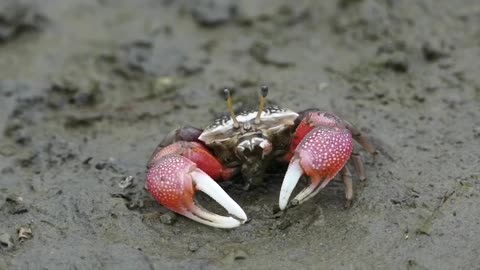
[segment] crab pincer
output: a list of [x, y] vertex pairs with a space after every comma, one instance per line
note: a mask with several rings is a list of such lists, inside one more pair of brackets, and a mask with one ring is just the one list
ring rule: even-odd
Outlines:
[[[329, 183], [341, 170], [343, 173], [346, 189], [347, 205], [354, 195], [351, 189], [351, 174], [345, 166], [347, 162], [351, 157], [354, 145], [351, 132], [344, 126], [339, 118], [332, 114], [328, 114], [320, 112], [314, 112], [306, 116], [295, 132], [301, 136], [294, 138], [292, 145], [294, 148], [290, 156], [292, 156], [280, 191], [279, 204], [280, 209], [283, 210], [287, 207], [291, 195], [301, 176], [305, 174], [310, 177], [311, 183], [298, 194], [290, 203], [292, 205], [297, 205], [302, 203], [313, 197]], [[298, 147], [294, 140], [299, 140]]]
[[[247, 216], [240, 206], [228, 195], [206, 171], [216, 172], [212, 175], [217, 178], [221, 178], [222, 172], [221, 164], [203, 148], [200, 144], [193, 142], [177, 142], [164, 149], [160, 152], [154, 155], [150, 166], [147, 173], [147, 177], [146, 186], [148, 190], [156, 200], [167, 208], [175, 212], [198, 222], [211, 226], [221, 228], [233, 228], [241, 225], [247, 221]], [[202, 191], [222, 206], [228, 212], [229, 216], [224, 216], [213, 213], [205, 209], [196, 202], [194, 194], [198, 191]], [[227, 168], [222, 175], [230, 175]], [[199, 159], [203, 160], [197, 164], [193, 160]]]

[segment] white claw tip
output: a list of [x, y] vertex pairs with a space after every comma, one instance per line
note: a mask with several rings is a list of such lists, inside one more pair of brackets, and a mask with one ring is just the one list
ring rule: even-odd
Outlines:
[[221, 216], [200, 208], [196, 210], [194, 214], [201, 219], [189, 217], [201, 223], [211, 226], [221, 228], [232, 228], [237, 227], [243, 224], [248, 220], [247, 216], [241, 207], [210, 177], [200, 170], [196, 170], [191, 173], [196, 189], [205, 193], [218, 203], [229, 213], [230, 217]]
[[300, 164], [300, 159], [294, 158], [291, 162], [285, 175], [282, 185], [279, 198], [279, 206], [280, 210], [285, 210], [288, 204], [288, 201], [292, 193], [300, 178], [303, 174], [303, 170]]

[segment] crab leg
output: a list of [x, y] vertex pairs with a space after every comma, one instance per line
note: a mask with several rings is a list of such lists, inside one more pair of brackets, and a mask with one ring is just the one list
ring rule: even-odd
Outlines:
[[341, 176], [345, 186], [345, 196], [346, 200], [345, 207], [347, 208], [351, 206], [351, 203], [353, 199], [353, 190], [352, 175], [350, 171], [346, 165], [341, 171]]
[[[146, 185], [147, 189], [157, 201], [169, 209], [177, 213], [203, 224], [220, 228], [234, 228], [246, 222], [247, 216], [240, 206], [218, 185], [215, 180], [226, 179], [231, 176], [233, 172], [229, 169], [222, 166], [211, 154], [204, 146], [196, 142], [187, 142], [181, 141], [172, 144], [162, 149], [152, 156], [148, 170]], [[218, 203], [228, 212], [229, 216], [224, 216], [213, 213], [200, 206], [195, 200], [195, 192], [202, 191]]]
[[355, 170], [359, 177], [360, 181], [365, 181], [366, 179], [366, 177], [363, 162], [360, 154], [356, 152], [353, 152], [352, 155], [351, 159], [353, 163]]

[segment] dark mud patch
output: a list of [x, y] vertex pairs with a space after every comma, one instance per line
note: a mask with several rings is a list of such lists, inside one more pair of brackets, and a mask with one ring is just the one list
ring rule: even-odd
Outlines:
[[[4, 1], [0, 6], [0, 202], [0, 269], [49, 268], [174, 269], [290, 269], [294, 268], [311, 269], [475, 269], [479, 262], [479, 157], [480, 97], [478, 29], [480, 7], [476, 1], [442, 1], [413, 3], [409, 1], [204, 1], [200, 3], [188, 1], [105, 1], [48, 0], [33, 6], [32, 1]], [[265, 186], [245, 192], [238, 183], [225, 184], [225, 189], [243, 208], [252, 220], [235, 230], [220, 230], [203, 226], [181, 217], [174, 217], [144, 190], [145, 164], [161, 138], [177, 126], [189, 125], [203, 127], [227, 110], [219, 91], [224, 87], [235, 89], [236, 109], [256, 105], [258, 86], [268, 84], [272, 102], [300, 111], [309, 108], [324, 108], [335, 112], [359, 126], [383, 150], [375, 163], [364, 152], [368, 181], [354, 183], [356, 199], [351, 209], [344, 210], [343, 186], [336, 181], [308, 203], [281, 213], [275, 210], [282, 178], [281, 172], [268, 173]], [[205, 199], [208, 208], [217, 206]]]
[[24, 34], [36, 32], [40, 31], [45, 28], [48, 22], [47, 18], [38, 8], [38, 6], [32, 3], [22, 3], [22, 1], [17, 1], [5, 0], [0, 3], [0, 44], [16, 38]]

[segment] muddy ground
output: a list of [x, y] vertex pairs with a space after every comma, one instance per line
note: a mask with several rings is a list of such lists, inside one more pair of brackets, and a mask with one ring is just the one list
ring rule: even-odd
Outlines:
[[[480, 168], [480, 4], [477, 0], [382, 1], [378, 0], [276, 1], [70, 0], [21, 1], [2, 0], [0, 8], [0, 269], [388, 269], [480, 269]], [[282, 178], [281, 172], [266, 175], [266, 186], [245, 192], [235, 183], [224, 186], [228, 193], [240, 204], [252, 221], [234, 230], [215, 229], [200, 225], [182, 217], [173, 218], [144, 191], [145, 163], [161, 137], [177, 126], [191, 124], [202, 128], [227, 109], [220, 94], [223, 87], [234, 87], [237, 108], [256, 104], [258, 87], [263, 84], [270, 85], [270, 101], [297, 110], [318, 106], [333, 111], [360, 126], [382, 151], [376, 163], [364, 152], [368, 177], [366, 184], [355, 180], [356, 201], [351, 209], [343, 209], [343, 186], [334, 182], [312, 200], [283, 214], [274, 214]], [[125, 189], [127, 176], [133, 182]]]

